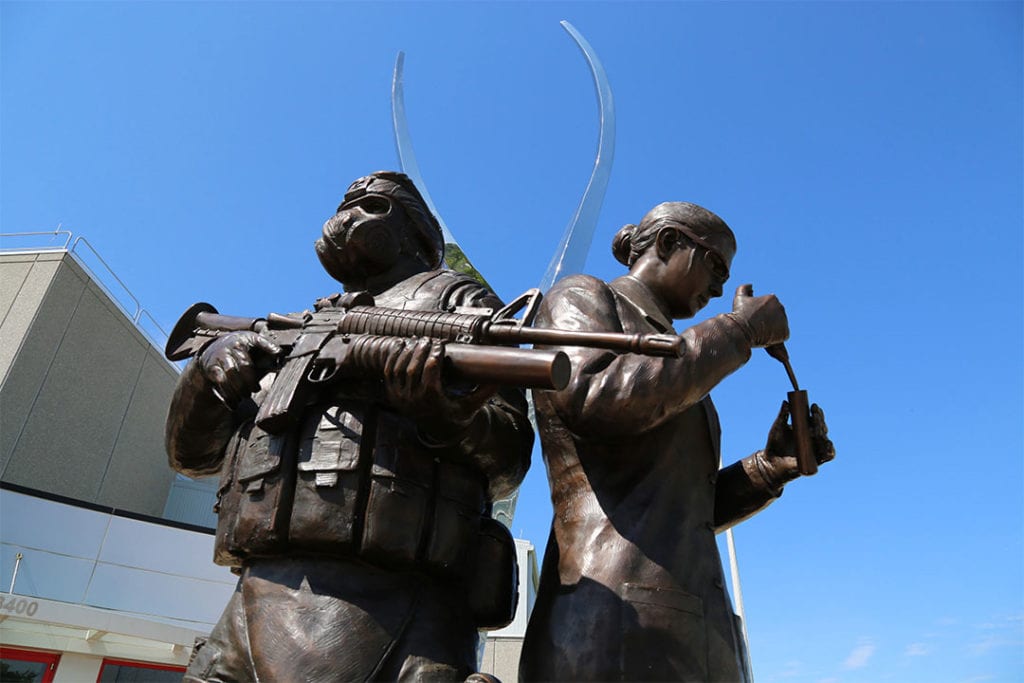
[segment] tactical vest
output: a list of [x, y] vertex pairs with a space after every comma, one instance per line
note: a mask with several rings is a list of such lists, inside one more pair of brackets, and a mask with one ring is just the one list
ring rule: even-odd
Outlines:
[[[282, 435], [271, 435], [248, 420], [236, 432], [226, 448], [218, 493], [215, 562], [237, 568], [260, 558], [310, 555], [355, 558], [383, 568], [421, 571], [450, 580], [477, 579], [466, 586], [481, 604], [476, 609], [480, 626], [503, 625], [514, 616], [517, 576], [514, 543], [506, 528], [488, 516], [487, 481], [479, 471], [445, 458], [445, 447], [434, 447], [420, 439], [415, 423], [367, 399], [346, 395], [363, 393], [340, 388], [334, 397], [306, 408], [297, 427]], [[446, 308], [452, 291], [467, 292], [467, 279], [445, 270], [414, 277], [390, 291], [389, 307], [402, 300], [410, 310], [436, 310]]]
[[238, 567], [253, 558], [309, 554], [357, 557], [382, 567], [420, 569], [451, 578], [466, 576], [486, 508], [484, 476], [465, 466], [444, 460], [419, 441], [408, 421], [378, 407], [344, 400], [308, 408], [299, 428], [284, 436], [271, 436], [250, 421], [238, 430], [229, 447], [219, 493], [216, 562]]

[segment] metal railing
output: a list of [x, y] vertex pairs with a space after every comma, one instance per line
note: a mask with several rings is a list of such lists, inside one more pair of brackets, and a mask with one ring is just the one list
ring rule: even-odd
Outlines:
[[58, 229], [51, 231], [18, 232], [12, 233], [0, 233], [0, 239], [5, 241], [14, 238], [47, 236], [48, 235], [54, 237], [61, 235], [66, 235], [63, 244], [59, 245], [46, 245], [32, 244], [26, 247], [10, 247], [4, 242], [0, 242], [0, 252], [7, 253], [44, 251], [67, 251], [73, 236], [72, 231]]
[[[131, 320], [149, 341], [162, 350], [168, 338], [168, 333], [156, 320], [149, 311], [143, 308], [139, 300], [84, 236], [75, 237], [71, 231], [58, 228], [52, 231], [39, 231], [0, 233], [0, 254], [32, 253], [39, 252], [64, 252], [70, 254], [76, 261]], [[62, 243], [48, 244], [31, 243], [24, 246], [8, 246], [9, 241], [25, 238], [39, 238], [44, 236], [62, 239]], [[101, 265], [101, 269], [92, 268], [87, 261], [86, 255], [79, 250], [80, 245], [87, 249], [93, 260]], [[115, 293], [114, 282], [123, 294]]]

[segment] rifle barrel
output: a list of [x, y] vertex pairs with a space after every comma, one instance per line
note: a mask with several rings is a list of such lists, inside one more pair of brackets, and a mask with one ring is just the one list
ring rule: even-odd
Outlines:
[[500, 344], [530, 344], [552, 346], [580, 346], [666, 357], [679, 357], [683, 352], [683, 339], [677, 335], [663, 334], [632, 334], [601, 332], [582, 332], [553, 329], [491, 325], [485, 336], [487, 340]]

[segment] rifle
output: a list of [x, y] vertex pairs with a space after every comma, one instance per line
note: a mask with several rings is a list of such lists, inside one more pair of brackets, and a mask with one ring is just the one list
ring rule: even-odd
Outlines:
[[[580, 346], [671, 357], [682, 355], [682, 339], [676, 335], [581, 332], [530, 327], [542, 296], [537, 289], [527, 291], [500, 310], [465, 308], [442, 312], [398, 310], [374, 306], [373, 296], [365, 292], [342, 293], [317, 302], [317, 311], [283, 315], [271, 312], [265, 319], [221, 315], [210, 303], [196, 303], [183, 314], [170, 334], [164, 355], [174, 362], [199, 354], [214, 340], [233, 331], [254, 331], [283, 349], [283, 353], [271, 362], [278, 375], [255, 421], [267, 433], [280, 433], [293, 424], [312, 391], [334, 380], [382, 374], [387, 356], [380, 347], [399, 348], [407, 339], [427, 337], [445, 342], [445, 380], [560, 390], [566, 386], [572, 370], [567, 356], [561, 351], [518, 348], [520, 344]], [[521, 320], [513, 317], [525, 307]]]

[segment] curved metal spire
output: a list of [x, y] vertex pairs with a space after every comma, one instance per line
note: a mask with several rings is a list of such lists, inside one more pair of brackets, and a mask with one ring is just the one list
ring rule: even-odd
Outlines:
[[428, 209], [437, 220], [441, 228], [445, 244], [444, 263], [447, 267], [475, 278], [489, 288], [493, 289], [464, 253], [438, 211], [430, 195], [419, 168], [413, 148], [405, 110], [403, 84], [404, 52], [399, 51], [396, 60], [392, 85], [392, 117], [395, 142], [401, 170], [411, 179], [420, 192]]
[[615, 138], [615, 111], [611, 89], [604, 68], [593, 49], [583, 36], [566, 20], [559, 22], [574, 40], [583, 54], [592, 73], [599, 109], [599, 135], [596, 157], [591, 175], [578, 207], [566, 228], [553, 258], [540, 284], [541, 290], [547, 290], [556, 281], [566, 275], [582, 272], [590, 248], [610, 176], [614, 158]]
[[428, 208], [440, 225], [446, 243], [455, 242], [454, 238], [436, 208], [420, 172], [413, 147], [407, 121], [404, 100], [403, 83], [404, 51], [398, 51], [394, 69], [391, 95], [393, 127], [396, 147], [401, 169], [414, 183], [422, 196]]
[[[563, 234], [557, 249], [540, 284], [541, 290], [546, 290], [557, 280], [566, 275], [582, 271], [590, 248], [610, 176], [615, 144], [615, 114], [610, 85], [603, 67], [594, 50], [582, 35], [568, 21], [560, 21], [561, 25], [574, 40], [582, 52], [591, 70], [599, 105], [599, 134], [597, 152], [591, 176], [578, 206]], [[421, 175], [412, 145], [404, 104], [403, 81], [404, 52], [400, 51], [396, 59], [392, 87], [392, 116], [396, 147], [401, 169], [415, 183], [428, 207], [440, 223], [447, 246], [445, 254], [461, 262], [447, 264], [453, 268], [480, 277], [463, 253], [435, 207]], [[518, 493], [493, 504], [492, 515], [511, 528]], [[531, 402], [531, 422], [535, 423]]]

